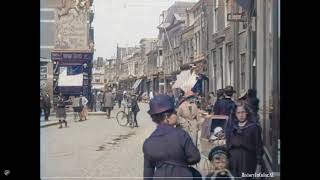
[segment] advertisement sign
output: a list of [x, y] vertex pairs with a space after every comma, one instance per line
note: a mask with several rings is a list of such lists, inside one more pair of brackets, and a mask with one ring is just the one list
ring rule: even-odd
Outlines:
[[46, 66], [41, 66], [40, 69], [40, 80], [47, 80], [48, 67]]

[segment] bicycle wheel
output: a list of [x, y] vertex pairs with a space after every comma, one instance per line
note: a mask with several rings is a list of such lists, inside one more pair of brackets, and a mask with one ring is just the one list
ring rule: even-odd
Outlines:
[[127, 114], [123, 111], [119, 111], [116, 116], [117, 121], [120, 126], [126, 126], [128, 123], [128, 119]]
[[128, 119], [129, 117], [130, 128], [134, 128], [135, 124], [133, 120], [133, 113], [131, 112], [129, 112]]

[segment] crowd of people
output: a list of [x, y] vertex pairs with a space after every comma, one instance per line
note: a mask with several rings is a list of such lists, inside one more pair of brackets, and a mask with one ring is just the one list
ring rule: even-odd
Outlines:
[[[156, 128], [143, 144], [144, 162], [144, 179], [151, 179], [154, 177], [202, 177], [195, 167], [199, 163], [201, 158], [198, 146], [198, 133], [204, 118], [212, 118], [219, 115], [228, 117], [226, 123], [217, 128], [213, 122], [209, 131], [214, 135], [209, 138], [223, 137], [226, 143], [212, 148], [208, 156], [213, 167], [213, 171], [207, 174], [206, 179], [213, 179], [216, 177], [226, 177], [230, 179], [234, 177], [241, 177], [243, 173], [253, 174], [257, 171], [261, 170], [263, 150], [261, 130], [261, 126], [259, 120], [259, 101], [256, 90], [252, 89], [240, 93], [239, 97], [234, 96], [235, 92], [232, 86], [227, 86], [223, 89], [216, 90], [216, 93], [210, 92], [207, 99], [203, 98], [197, 93], [190, 90], [186, 91], [178, 90], [174, 93], [162, 94], [150, 92], [148, 96], [149, 106], [149, 114], [153, 122], [157, 124]], [[133, 113], [135, 126], [138, 127], [137, 115], [140, 110], [138, 103], [139, 95], [128, 91], [119, 91], [114, 92], [110, 89], [106, 89], [105, 91], [92, 93], [91, 102], [92, 103], [88, 104], [88, 99], [82, 95], [65, 99], [60, 93], [57, 104], [56, 115], [59, 120], [59, 128], [62, 128], [63, 122], [67, 128], [66, 113], [66, 104], [71, 103], [74, 110], [79, 113], [79, 121], [88, 120], [88, 107], [93, 111], [100, 110], [106, 112], [108, 120], [112, 111], [116, 105], [120, 108], [125, 108], [130, 106]], [[50, 114], [51, 102], [48, 94], [40, 95], [40, 116], [43, 111], [47, 121]]]
[[165, 95], [155, 95], [150, 101], [150, 110], [148, 111], [152, 120], [157, 124], [157, 128], [145, 141], [143, 146], [144, 158], [144, 175], [145, 179], [152, 179], [152, 177], [199, 177], [199, 173], [194, 167], [200, 160], [200, 155], [198, 147], [198, 133], [204, 117], [203, 115], [206, 110], [207, 114], [204, 118], [213, 118], [217, 115], [226, 116], [228, 121], [220, 127], [211, 127], [210, 130], [214, 135], [225, 138], [225, 144], [213, 147], [208, 156], [213, 167], [213, 171], [207, 174], [206, 179], [213, 179], [216, 177], [226, 177], [230, 179], [237, 177], [241, 177], [243, 173], [253, 174], [261, 169], [263, 151], [261, 129], [258, 112], [259, 108], [259, 101], [256, 95], [254, 88], [242, 93], [238, 98], [234, 97], [235, 92], [232, 86], [227, 86], [223, 89], [219, 89], [216, 93], [209, 93], [209, 98], [205, 101], [197, 93], [190, 90], [185, 92], [180, 89], [175, 96], [171, 94]]

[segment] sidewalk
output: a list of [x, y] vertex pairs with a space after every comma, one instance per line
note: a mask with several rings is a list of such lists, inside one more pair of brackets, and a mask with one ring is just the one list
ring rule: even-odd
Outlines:
[[[44, 117], [42, 116], [41, 115], [40, 125], [41, 129], [43, 127], [53, 126], [54, 125], [58, 125], [59, 123], [58, 119], [54, 116], [56, 116], [55, 113], [51, 113], [49, 119], [49, 121], [44, 121]], [[88, 116], [102, 116], [106, 115], [106, 112], [99, 111], [97, 112], [88, 112]], [[73, 120], [74, 113], [72, 112], [67, 112], [67, 117], [68, 119], [72, 118]]]
[[[59, 123], [58, 119], [56, 118], [56, 114], [55, 112], [51, 112], [49, 119], [49, 121], [44, 121], [44, 116], [41, 116], [40, 122], [40, 126], [41, 128], [55, 125], [58, 125]], [[100, 111], [96, 112], [88, 112], [88, 116], [105, 116], [106, 114], [106, 112]], [[65, 112], [67, 113], [67, 120], [71, 120], [72, 119], [73, 121], [74, 112], [70, 111]], [[115, 106], [114, 110], [118, 111], [119, 110], [118, 106]], [[146, 104], [148, 103], [143, 102], [139, 102], [139, 104]]]

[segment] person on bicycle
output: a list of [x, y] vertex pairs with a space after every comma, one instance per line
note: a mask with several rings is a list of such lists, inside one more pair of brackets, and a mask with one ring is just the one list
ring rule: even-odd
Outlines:
[[144, 171], [143, 173], [144, 179], [153, 179], [153, 177], [157, 177], [164, 180], [167, 177], [194, 177], [194, 173], [195, 169], [188, 166], [196, 164], [201, 160], [199, 149], [193, 143], [191, 138], [187, 132], [180, 128], [175, 128], [177, 121], [177, 117], [174, 104], [174, 99], [166, 95], [160, 95], [155, 97], [149, 102], [150, 109], [148, 112], [152, 119], [157, 125], [157, 127], [153, 133], [145, 140], [143, 145], [144, 161]]
[[118, 91], [116, 94], [116, 101], [117, 99], [119, 110], [121, 107], [121, 103], [123, 99], [123, 95], [121, 91]]
[[135, 127], [138, 127], [137, 119], [137, 115], [140, 110], [137, 100], [137, 95], [135, 94], [133, 94], [131, 98], [131, 108], [133, 109], [131, 109], [133, 113], [134, 117]]

